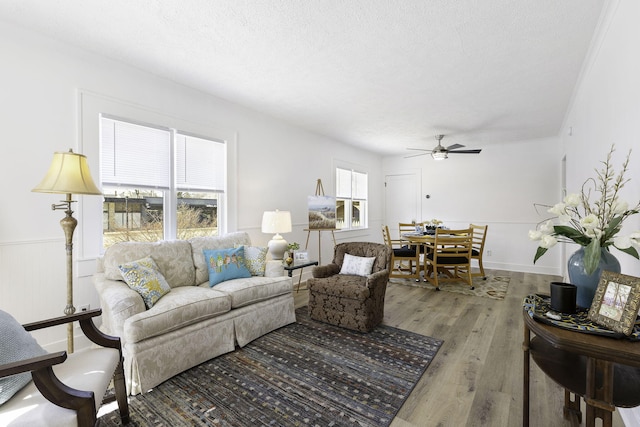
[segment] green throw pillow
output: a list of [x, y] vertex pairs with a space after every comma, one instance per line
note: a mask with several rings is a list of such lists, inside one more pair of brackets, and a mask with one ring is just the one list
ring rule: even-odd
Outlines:
[[[22, 326], [18, 321], [9, 314], [0, 309], [0, 336], [2, 340], [2, 345], [0, 345], [0, 364], [6, 364], [48, 354], [27, 331]], [[30, 372], [26, 372], [0, 378], [0, 405], [6, 402], [16, 393], [30, 382], [32, 378]]]
[[120, 265], [119, 266], [123, 279], [129, 287], [139, 293], [143, 299], [147, 309], [151, 308], [162, 296], [168, 293], [171, 289], [166, 280], [160, 272], [156, 264], [150, 256], [139, 260]]
[[247, 278], [252, 276], [247, 268], [244, 253], [244, 246], [236, 248], [213, 250], [203, 250], [204, 255], [209, 271], [209, 281], [211, 287], [224, 281], [239, 278]]

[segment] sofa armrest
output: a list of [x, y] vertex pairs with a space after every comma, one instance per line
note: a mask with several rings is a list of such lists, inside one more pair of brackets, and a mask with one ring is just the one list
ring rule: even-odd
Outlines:
[[98, 293], [102, 310], [103, 311], [102, 318], [103, 323], [101, 328], [105, 333], [122, 338], [123, 334], [125, 321], [130, 317], [139, 313], [146, 311], [143, 299], [137, 292], [128, 287], [126, 282], [107, 279], [104, 273], [98, 273], [93, 276], [94, 285]]
[[332, 276], [340, 272], [340, 267], [334, 263], [321, 266], [317, 266], [312, 269], [312, 276], [315, 278], [324, 278]]

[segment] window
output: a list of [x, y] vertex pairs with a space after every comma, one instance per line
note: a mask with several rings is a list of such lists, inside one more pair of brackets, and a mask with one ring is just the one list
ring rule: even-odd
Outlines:
[[348, 169], [336, 167], [336, 228], [343, 230], [367, 228], [368, 224], [367, 211], [368, 177], [366, 173], [356, 171], [352, 169]]
[[153, 241], [176, 238], [183, 239], [199, 236], [218, 234], [219, 213], [225, 192], [226, 160], [226, 143], [193, 135], [173, 129], [134, 123], [106, 116], [100, 116], [100, 178], [104, 197], [103, 208], [103, 248], [120, 241]]

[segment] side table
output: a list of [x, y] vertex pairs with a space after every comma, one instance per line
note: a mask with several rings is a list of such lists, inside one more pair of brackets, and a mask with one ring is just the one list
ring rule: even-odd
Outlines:
[[294, 270], [301, 269], [298, 284], [296, 290], [296, 292], [298, 292], [300, 286], [302, 274], [302, 269], [306, 267], [312, 266], [316, 266], [319, 264], [318, 261], [307, 261], [305, 262], [295, 262], [292, 264], [288, 266], [284, 265], [284, 270], [287, 271], [289, 277], [292, 277], [292, 274]]
[[[564, 418], [572, 418], [580, 424], [582, 416], [580, 408], [580, 397], [584, 398], [586, 405], [586, 427], [595, 427], [595, 418], [601, 418], [603, 427], [612, 427], [612, 413], [616, 407], [634, 407], [640, 405], [640, 342], [605, 337], [572, 331], [536, 321], [523, 308], [524, 326], [524, 334], [523, 349], [524, 353], [523, 376], [523, 426], [529, 426], [529, 402], [530, 356], [544, 373], [565, 389]], [[536, 335], [531, 339], [531, 331]]]

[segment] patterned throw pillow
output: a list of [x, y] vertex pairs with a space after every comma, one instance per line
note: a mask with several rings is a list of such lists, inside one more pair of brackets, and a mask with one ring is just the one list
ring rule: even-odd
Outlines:
[[240, 278], [247, 278], [252, 276], [247, 267], [244, 252], [244, 246], [235, 248], [212, 250], [203, 250], [204, 255], [209, 271], [209, 278], [210, 288], [226, 280]]
[[[22, 326], [18, 321], [9, 314], [0, 310], [0, 335], [2, 338], [2, 344], [0, 347], [0, 365], [19, 361], [43, 355], [47, 353], [27, 331]], [[32, 378], [30, 372], [26, 372], [0, 378], [0, 405], [6, 402], [16, 393], [30, 382]]]
[[150, 257], [146, 257], [142, 259], [124, 264], [118, 266], [121, 272], [123, 278], [129, 287], [139, 293], [143, 299], [147, 309], [151, 308], [162, 296], [168, 293], [171, 289], [166, 280], [160, 272], [154, 260]]
[[244, 246], [244, 254], [247, 268], [252, 276], [264, 276], [266, 267], [266, 256], [268, 251], [267, 247]]
[[363, 257], [353, 256], [349, 254], [345, 254], [341, 270], [339, 274], [343, 274], [363, 276], [367, 276], [371, 274], [376, 257]]

